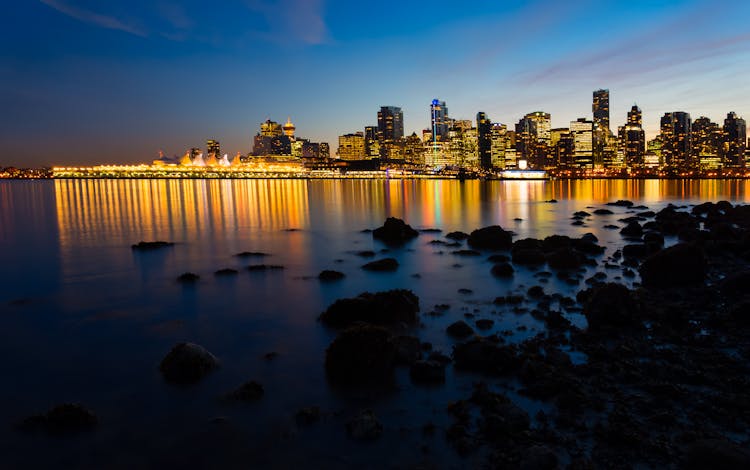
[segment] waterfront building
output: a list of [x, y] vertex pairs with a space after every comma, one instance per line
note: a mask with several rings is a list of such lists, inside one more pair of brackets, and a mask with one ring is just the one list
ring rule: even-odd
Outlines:
[[549, 166], [549, 147], [551, 123], [551, 114], [540, 111], [536, 111], [525, 115], [516, 125], [515, 129], [516, 135], [516, 149], [519, 157], [528, 161], [531, 168], [544, 168]]
[[296, 128], [294, 124], [292, 123], [290, 118], [288, 118], [287, 122], [283, 125], [282, 130], [284, 135], [285, 135], [291, 139], [294, 139], [295, 133]]
[[508, 134], [506, 125], [497, 123], [493, 123], [491, 126], [490, 145], [490, 158], [492, 167], [503, 169], [506, 167], [506, 150], [508, 147]]
[[337, 154], [339, 159], [344, 160], [361, 160], [365, 158], [365, 138], [363, 132], [355, 132], [357, 133], [346, 134], [339, 137]]
[[279, 123], [269, 120], [261, 123], [259, 133], [256, 134], [253, 140], [253, 147], [251, 155], [256, 156], [292, 156], [292, 143], [293, 139], [289, 136], [284, 134], [282, 127]]
[[404, 162], [413, 166], [423, 166], [425, 162], [425, 146], [420, 137], [415, 133], [413, 133], [404, 140], [404, 150], [403, 154]]
[[621, 146], [622, 157], [625, 165], [632, 168], [636, 168], [643, 165], [646, 151], [646, 145], [645, 132], [642, 126], [642, 111], [634, 104], [627, 116], [627, 120], [626, 124], [618, 129], [618, 133]]
[[551, 153], [555, 166], [559, 169], [567, 170], [575, 168], [574, 153], [574, 138], [570, 129], [566, 128], [556, 128], [551, 131]]
[[604, 129], [610, 132], [610, 108], [609, 103], [610, 95], [608, 89], [601, 89], [593, 92], [592, 110], [595, 129]]
[[431, 129], [434, 139], [441, 141], [445, 139], [450, 128], [450, 120], [448, 116], [448, 109], [445, 102], [434, 98], [430, 106]]
[[492, 124], [488, 116], [483, 112], [479, 112], [476, 117], [477, 125], [476, 124], [477, 134], [477, 146], [479, 167], [484, 170], [489, 170], [493, 167], [492, 160]]
[[610, 126], [609, 90], [601, 89], [593, 92], [592, 108], [593, 116], [593, 130], [592, 153], [594, 168], [602, 168], [611, 166], [616, 148]]
[[696, 119], [692, 124], [692, 153], [698, 161], [700, 169], [705, 170], [719, 169], [725, 165], [722, 156], [722, 147], [724, 140], [724, 131], [718, 124], [713, 122], [708, 118], [703, 116]]
[[378, 138], [378, 126], [366, 126], [364, 131], [365, 145], [365, 156], [369, 159], [373, 159], [380, 158], [380, 144]]
[[662, 152], [664, 144], [661, 135], [657, 135], [654, 139], [647, 141], [647, 147], [646, 154], [644, 157], [644, 165], [648, 168], [662, 168], [664, 165], [663, 153]]
[[665, 113], [661, 120], [662, 157], [665, 167], [676, 170], [687, 170], [695, 167], [695, 161], [691, 154], [692, 143], [691, 124], [691, 119], [689, 113], [677, 111], [679, 112]]
[[395, 141], [403, 138], [404, 134], [403, 112], [400, 107], [390, 106], [382, 106], [377, 115], [378, 121], [378, 136], [380, 142]]
[[733, 167], [745, 167], [745, 155], [747, 147], [747, 129], [745, 120], [738, 117], [735, 112], [730, 112], [725, 119], [723, 128], [724, 134], [723, 151], [726, 164]]
[[593, 121], [588, 120], [584, 118], [580, 118], [570, 123], [570, 129], [573, 139], [573, 167], [580, 169], [593, 169], [593, 129], [594, 125]]
[[207, 146], [206, 152], [209, 156], [213, 154], [217, 159], [221, 154], [221, 150], [220, 143], [217, 141], [212, 139], [208, 139], [206, 143], [206, 148]]
[[278, 123], [269, 119], [262, 123], [261, 122], [260, 131], [260, 135], [264, 137], [278, 137], [282, 136], [283, 132], [281, 125]]

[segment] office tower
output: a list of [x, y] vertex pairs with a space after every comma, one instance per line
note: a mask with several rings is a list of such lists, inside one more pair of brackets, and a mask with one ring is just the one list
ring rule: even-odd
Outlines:
[[283, 132], [281, 125], [278, 123], [269, 119], [261, 124], [260, 129], [260, 135], [264, 137], [277, 137], [282, 136]]
[[221, 152], [220, 143], [217, 141], [212, 139], [208, 139], [206, 143], [207, 149], [207, 155], [213, 155], [218, 158], [221, 156]]
[[570, 129], [573, 139], [573, 166], [580, 169], [593, 169], [593, 131], [594, 123], [584, 118], [580, 118], [570, 123]]
[[338, 157], [343, 160], [362, 160], [365, 156], [365, 138], [363, 132], [358, 132], [356, 133], [339, 136], [338, 149]]
[[378, 135], [380, 142], [395, 141], [404, 137], [403, 113], [401, 108], [392, 106], [383, 106], [378, 113]]
[[366, 126], [364, 134], [365, 140], [365, 157], [371, 159], [380, 158], [380, 145], [378, 139], [378, 130], [377, 126]]
[[593, 92], [593, 101], [592, 105], [593, 117], [595, 128], [607, 129], [605, 130], [610, 131], [610, 121], [609, 98], [609, 90], [605, 89], [601, 89]]
[[433, 135], [433, 139], [436, 140], [441, 141], [445, 139], [449, 130], [450, 126], [448, 115], [448, 109], [445, 102], [434, 99], [431, 104], [430, 108], [431, 118], [431, 128]]
[[477, 134], [477, 147], [479, 166], [484, 170], [490, 170], [492, 167], [492, 124], [485, 112], [479, 112], [476, 117], [477, 125], [476, 124]]
[[292, 123], [290, 118], [288, 118], [287, 122], [283, 125], [282, 130], [283, 130], [283, 134], [292, 139], [294, 138], [296, 128], [293, 123]]
[[730, 166], [737, 167], [745, 167], [745, 161], [744, 157], [747, 149], [747, 129], [745, 120], [737, 116], [735, 112], [729, 112], [724, 122], [723, 130], [725, 135], [723, 146], [723, 151], [726, 163]]
[[420, 166], [424, 165], [424, 159], [425, 147], [420, 137], [415, 133], [413, 133], [405, 139], [404, 146], [404, 162], [414, 166]]
[[629, 167], [643, 166], [646, 149], [645, 132], [642, 127], [642, 112], [635, 104], [627, 114], [627, 121], [625, 125], [619, 128], [619, 137], [622, 147], [624, 164]]
[[289, 136], [284, 134], [282, 126], [275, 121], [267, 120], [260, 125], [260, 132], [256, 134], [253, 140], [253, 146], [252, 155], [257, 156], [290, 156], [292, 153], [292, 140]]
[[325, 160], [331, 159], [330, 158], [330, 147], [328, 143], [326, 142], [322, 142], [320, 143], [319, 144], [319, 158]]
[[491, 138], [490, 147], [491, 163], [492, 167], [503, 169], [505, 168], [505, 155], [508, 144], [507, 125], [494, 123], [491, 128]]
[[613, 154], [616, 149], [612, 145], [613, 138], [610, 126], [609, 99], [609, 90], [601, 89], [593, 92], [593, 100], [592, 105], [594, 129], [593, 130], [593, 146], [592, 151], [594, 167], [601, 168], [605, 166], [605, 161], [610, 165], [613, 158]]
[[725, 163], [722, 158], [722, 147], [724, 140], [724, 131], [718, 124], [713, 122], [708, 117], [699, 117], [692, 123], [692, 153], [698, 161], [699, 165], [701, 169], [717, 169], [722, 167]]
[[529, 113], [516, 124], [516, 149], [519, 158], [528, 160], [532, 168], [543, 168], [548, 166], [550, 132], [551, 126], [551, 117], [549, 113], [538, 111], [537, 112]]
[[678, 170], [687, 170], [694, 166], [694, 161], [691, 155], [691, 119], [689, 113], [679, 112], [666, 113], [661, 119], [661, 139], [663, 144], [662, 151], [662, 155], [665, 166], [671, 169]]

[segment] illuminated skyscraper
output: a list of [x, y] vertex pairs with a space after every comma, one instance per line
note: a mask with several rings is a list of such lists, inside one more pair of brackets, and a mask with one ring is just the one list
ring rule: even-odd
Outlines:
[[625, 165], [631, 167], [643, 166], [646, 149], [645, 133], [642, 127], [642, 114], [640, 109], [635, 104], [628, 113], [627, 123], [619, 129], [619, 136], [622, 147], [623, 156]]
[[593, 92], [593, 98], [592, 109], [595, 128], [601, 128], [610, 131], [610, 126], [609, 89], [601, 89]]
[[207, 149], [207, 155], [212, 155], [212, 154], [217, 158], [221, 157], [221, 152], [220, 143], [217, 141], [212, 139], [208, 139], [206, 143]]
[[666, 113], [661, 119], [661, 139], [663, 143], [662, 151], [662, 155], [665, 166], [672, 169], [681, 170], [689, 169], [695, 163], [691, 155], [692, 142], [691, 133], [691, 119], [689, 114], [684, 112]]
[[431, 104], [430, 108], [431, 116], [431, 131], [432, 129], [434, 139], [440, 141], [444, 140], [449, 130], [450, 126], [448, 114], [448, 109], [445, 102], [434, 99]]
[[364, 134], [365, 142], [365, 157], [371, 159], [376, 158], [380, 158], [380, 147], [378, 137], [378, 130], [377, 126], [366, 126]]
[[605, 162], [611, 163], [615, 149], [610, 143], [614, 141], [610, 127], [609, 96], [609, 90], [603, 89], [593, 91], [593, 100], [592, 105], [594, 129], [593, 130], [593, 144], [592, 152], [594, 167], [600, 168], [605, 166]]
[[365, 138], [363, 132], [358, 132], [356, 133], [339, 136], [338, 157], [343, 160], [362, 160], [365, 156]]
[[713, 122], [708, 117], [699, 117], [692, 123], [692, 153], [698, 161], [701, 169], [716, 169], [723, 167], [723, 163], [721, 156], [724, 139], [724, 132], [718, 124]]
[[264, 137], [279, 137], [283, 135], [282, 126], [278, 123], [269, 119], [262, 123], [260, 127], [260, 135]]
[[476, 117], [477, 125], [477, 145], [479, 165], [484, 170], [490, 170], [492, 167], [492, 124], [485, 112], [479, 112]]
[[736, 113], [730, 112], [725, 119], [723, 128], [725, 135], [723, 146], [723, 151], [726, 163], [731, 166], [736, 167], [745, 167], [745, 162], [744, 157], [747, 147], [747, 129], [745, 120], [738, 117]]
[[573, 165], [580, 169], [593, 169], [593, 129], [594, 123], [584, 118], [580, 118], [570, 123], [570, 129], [573, 139]]
[[383, 106], [378, 113], [378, 137], [381, 142], [394, 141], [403, 138], [404, 134], [403, 113], [400, 107], [388, 106]]
[[292, 123], [290, 118], [289, 117], [287, 121], [282, 127], [284, 135], [285, 135], [290, 138], [294, 138], [296, 128], [293, 123]]

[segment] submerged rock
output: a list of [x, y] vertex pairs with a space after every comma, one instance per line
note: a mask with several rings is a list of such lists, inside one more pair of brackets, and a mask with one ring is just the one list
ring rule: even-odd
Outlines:
[[215, 271], [214, 274], [215, 276], [220, 277], [233, 276], [238, 274], [238, 270], [231, 268], [226, 268]]
[[613, 211], [612, 211], [608, 209], [597, 209], [593, 211], [594, 214], [599, 215], [608, 215], [613, 214]]
[[484, 338], [476, 338], [457, 345], [453, 346], [453, 358], [457, 368], [493, 374], [505, 374], [517, 369], [520, 363], [515, 351], [511, 346], [501, 346], [494, 342]]
[[453, 323], [446, 328], [446, 332], [450, 335], [457, 338], [463, 338], [474, 334], [474, 330], [465, 322], [460, 320]]
[[420, 360], [413, 363], [410, 368], [410, 376], [413, 382], [424, 384], [437, 384], [445, 382], [445, 364], [439, 361], [427, 360]]
[[79, 404], [73, 403], [66, 403], [55, 406], [44, 414], [32, 416], [19, 423], [18, 428], [24, 431], [40, 431], [52, 434], [69, 434], [90, 431], [94, 429], [98, 423], [98, 418], [92, 411]]
[[514, 274], [514, 269], [509, 263], [505, 262], [496, 264], [491, 268], [491, 272], [493, 276], [501, 278], [511, 278]]
[[285, 266], [277, 265], [273, 265], [259, 264], [257, 265], [251, 265], [247, 266], [246, 270], [253, 272], [261, 271], [276, 270], [283, 270]]
[[219, 363], [216, 357], [201, 346], [196, 344], [183, 342], [174, 346], [161, 362], [160, 366], [160, 370], [164, 378], [169, 382], [180, 384], [190, 384], [198, 382], [209, 373], [219, 367]]
[[161, 241], [149, 241], [151, 242], [144, 241], [140, 241], [140, 242], [131, 246], [132, 249], [138, 251], [151, 251], [173, 246], [174, 244], [173, 242]]
[[322, 281], [333, 281], [343, 279], [345, 276], [345, 274], [341, 272], [333, 270], [323, 270], [318, 274], [318, 279]]
[[638, 325], [640, 320], [639, 310], [630, 290], [623, 285], [614, 283], [606, 283], [593, 288], [585, 295], [580, 296], [585, 298], [583, 313], [587, 319], [589, 330], [596, 331], [604, 329]]
[[672, 287], [699, 284], [703, 282], [707, 274], [708, 264], [704, 252], [700, 247], [690, 244], [678, 244], [654, 254], [645, 260], [640, 269], [643, 285], [649, 287]]
[[186, 272], [177, 277], [177, 281], [181, 283], [192, 283], [197, 282], [200, 278], [200, 276], [194, 273], [188, 272]]
[[370, 271], [376, 271], [380, 272], [389, 271], [394, 271], [398, 269], [399, 265], [398, 261], [394, 258], [386, 258], [370, 262], [362, 266], [362, 269]]
[[383, 226], [376, 229], [372, 232], [373, 238], [381, 240], [388, 244], [399, 245], [419, 236], [419, 232], [407, 224], [403, 220], [389, 216], [386, 220]]
[[377, 418], [372, 410], [363, 410], [346, 423], [346, 429], [348, 434], [353, 438], [359, 440], [373, 440], [379, 438], [383, 431], [383, 426]]
[[630, 237], [639, 238], [643, 235], [643, 229], [641, 225], [636, 221], [630, 221], [627, 226], [620, 230], [620, 234], [626, 237]]
[[365, 292], [353, 298], [339, 299], [329, 306], [319, 319], [323, 323], [329, 326], [338, 327], [350, 325], [356, 322], [364, 322], [382, 325], [391, 325], [399, 323], [414, 324], [418, 319], [417, 314], [420, 309], [418, 297], [411, 290], [399, 289], [374, 293]]
[[684, 463], [684, 468], [692, 470], [714, 468], [718, 469], [737, 470], [750, 468], [750, 450], [740, 446], [732, 442], [718, 439], [701, 439], [694, 442], [688, 447], [686, 457]]
[[512, 246], [512, 236], [510, 232], [497, 225], [496, 225], [474, 230], [470, 235], [468, 239], [468, 244], [472, 247], [477, 249], [498, 250], [509, 250]]
[[225, 399], [229, 401], [251, 402], [256, 401], [263, 397], [264, 393], [264, 387], [259, 383], [254, 381], [250, 381], [241, 385], [241, 386], [225, 395]]
[[396, 348], [390, 334], [385, 328], [361, 324], [342, 331], [326, 350], [325, 367], [329, 380], [335, 383], [347, 385], [358, 385], [384, 383], [392, 380], [393, 370], [396, 354]]
[[629, 208], [633, 206], [635, 204], [631, 201], [627, 200], [618, 200], [615, 202], [609, 202], [605, 204], [609, 206], [627, 207]]
[[459, 231], [454, 231], [449, 233], [445, 236], [445, 237], [449, 239], [457, 241], [461, 241], [469, 238], [469, 234]]

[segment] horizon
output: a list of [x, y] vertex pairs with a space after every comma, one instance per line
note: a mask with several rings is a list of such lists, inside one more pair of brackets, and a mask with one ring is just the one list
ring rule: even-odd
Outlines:
[[1, 96], [6, 107], [0, 132], [8, 158], [0, 166], [36, 166], [148, 162], [162, 151], [167, 155], [180, 155], [190, 147], [204, 147], [207, 139], [220, 140], [224, 154], [247, 153], [261, 121], [293, 119], [299, 137], [329, 143], [334, 154], [338, 137], [375, 124], [379, 106], [396, 105], [404, 111], [405, 135], [429, 127], [429, 106], [434, 97], [446, 102], [451, 118], [474, 120], [477, 112], [484, 111], [492, 121], [512, 126], [525, 114], [539, 110], [552, 114], [552, 127], [565, 127], [579, 117], [591, 118], [591, 92], [609, 88], [611, 127], [615, 132], [634, 103], [642, 109], [648, 139], [657, 134], [659, 119], [666, 112], [683, 111], [721, 123], [729, 111], [750, 119], [746, 97], [750, 91], [750, 35], [744, 27], [750, 4], [721, 10], [707, 1], [609, 2], [605, 5], [586, 0], [571, 6], [544, 0], [508, 5], [485, 2], [458, 6], [444, 1], [430, 2], [430, 8], [386, 2], [363, 21], [357, 6], [338, 1], [304, 0], [231, 2], [213, 10], [196, 2], [125, 3], [117, 1], [103, 6], [87, 1], [40, 0], [16, 7], [6, 15], [0, 71]]

